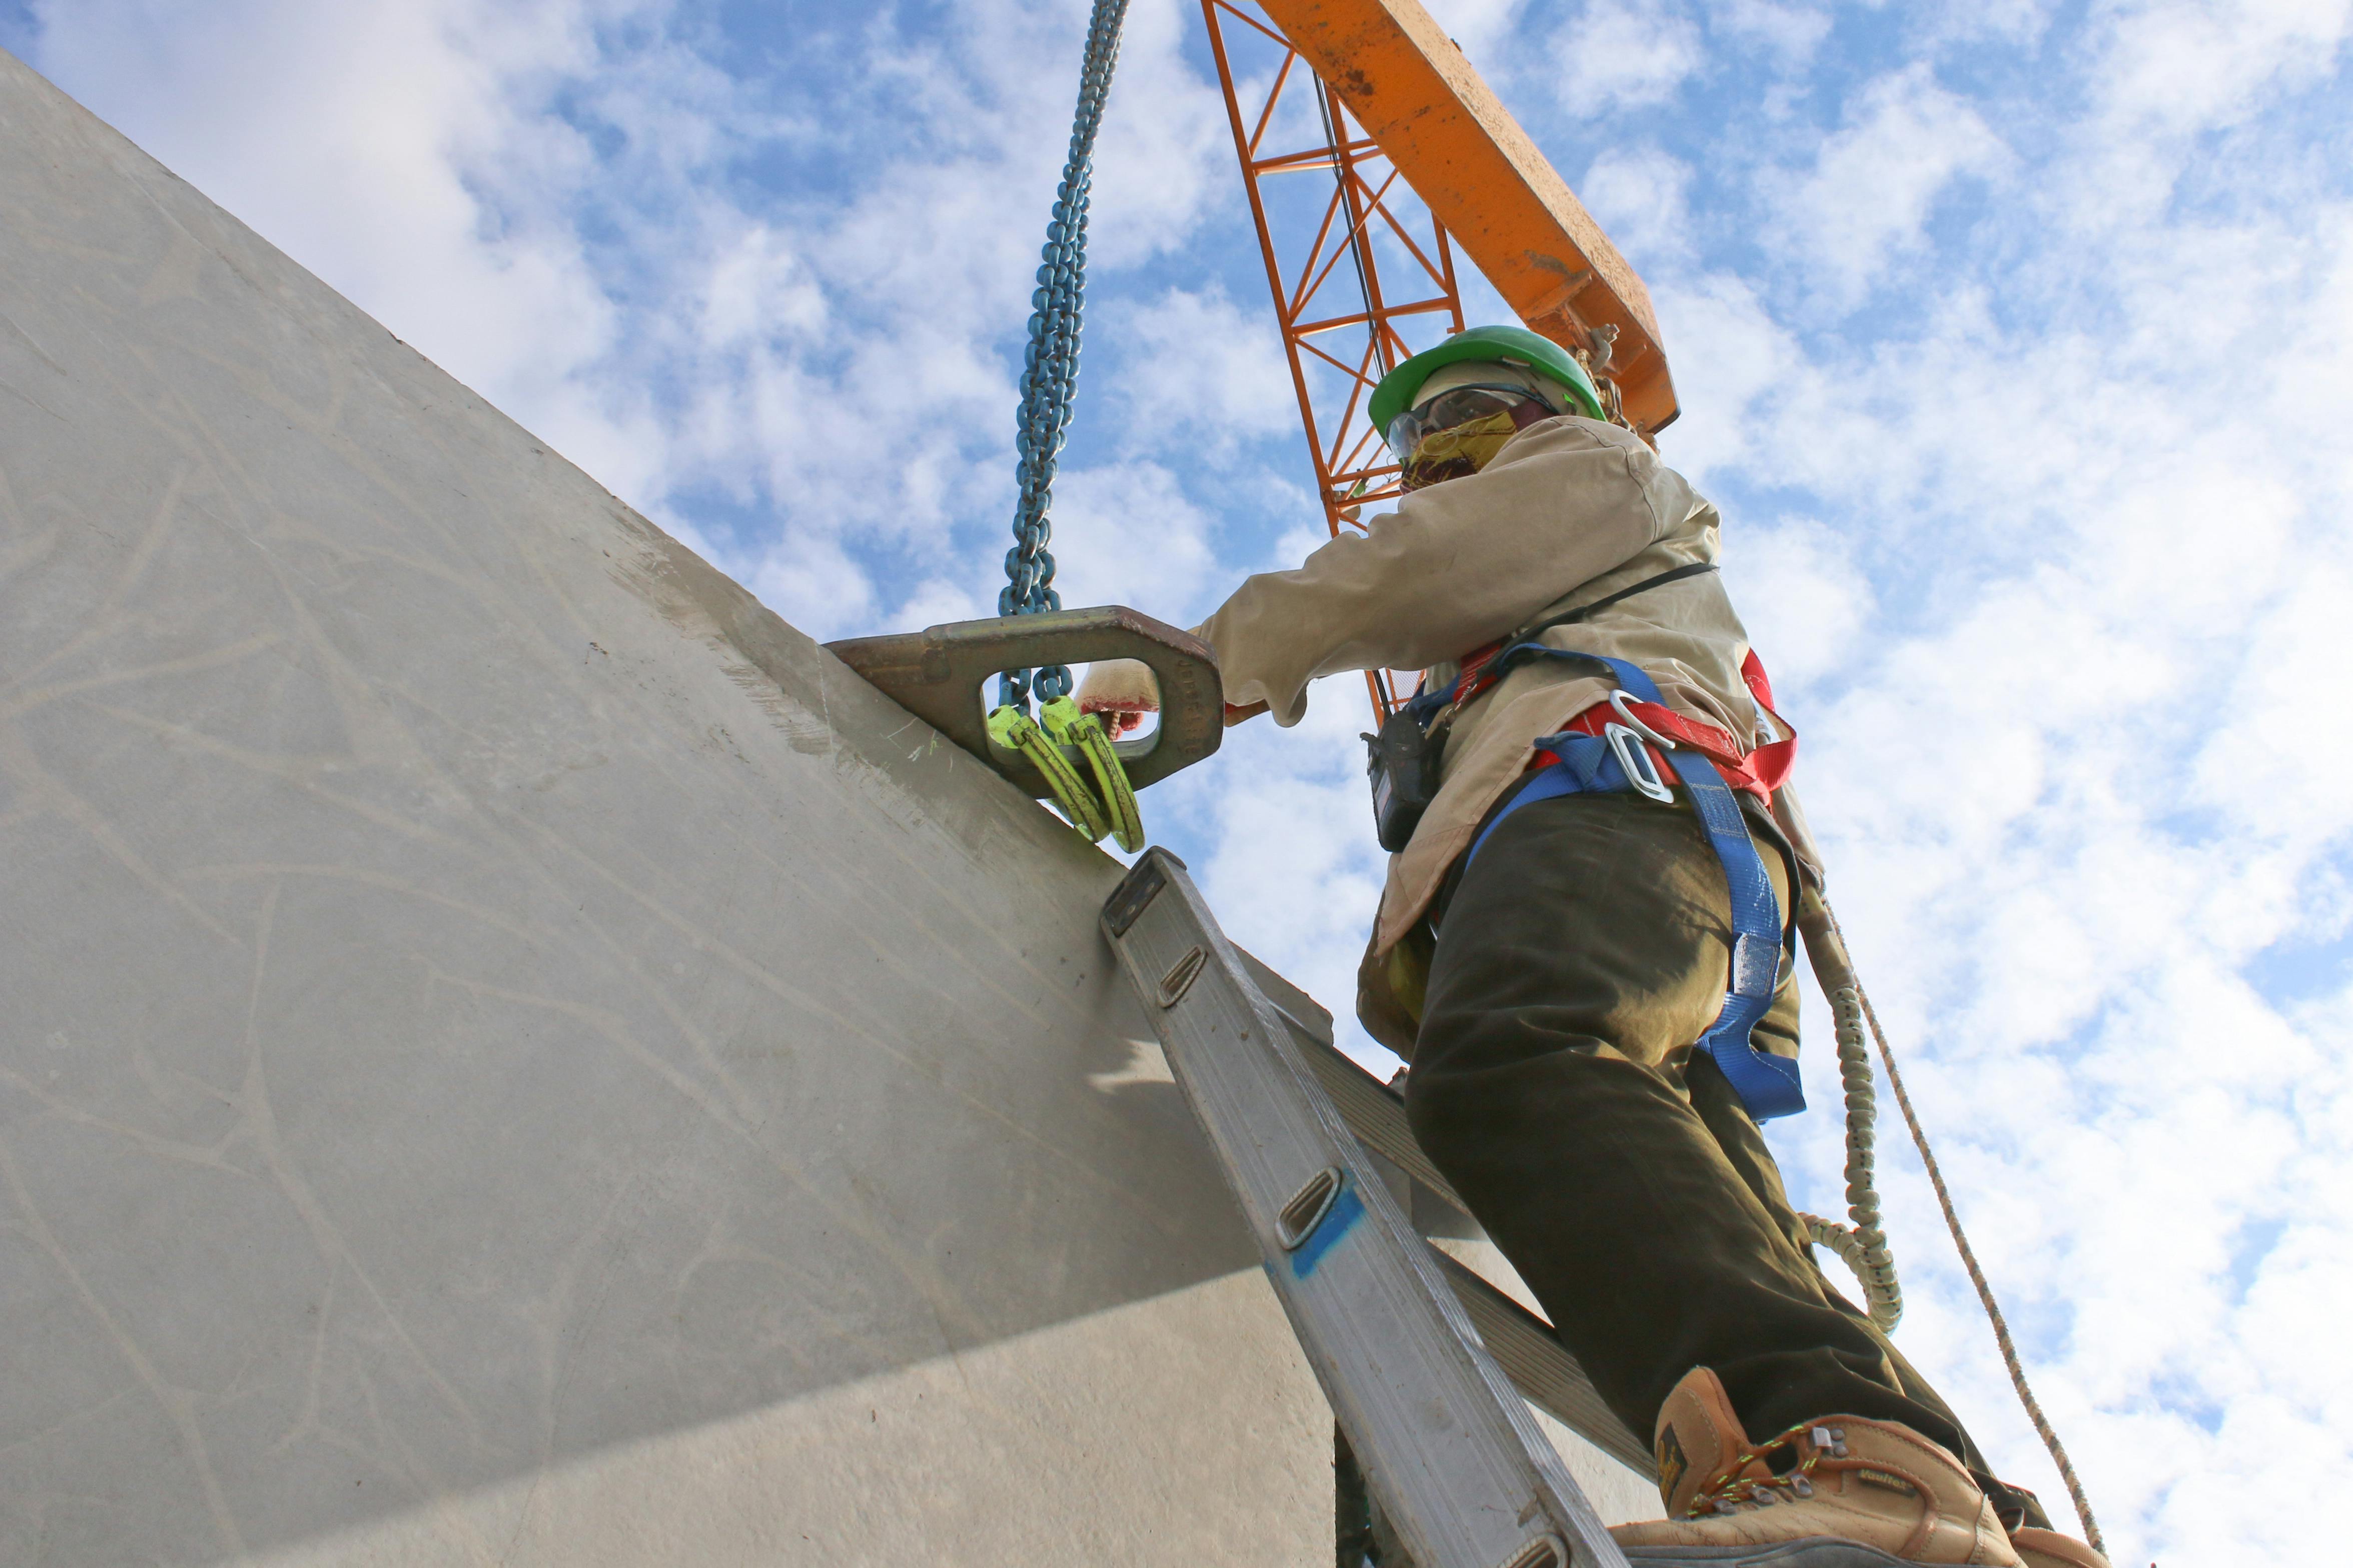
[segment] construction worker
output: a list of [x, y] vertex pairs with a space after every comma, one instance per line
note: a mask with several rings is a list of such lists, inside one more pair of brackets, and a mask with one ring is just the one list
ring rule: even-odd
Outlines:
[[[1877, 1328], [1827, 1282], [1757, 1122], [1797, 1104], [1798, 997], [1788, 933], [1799, 879], [1819, 875], [1810, 844], [1781, 778], [1792, 752], [1718, 574], [1718, 512], [1631, 432], [1608, 421], [1586, 368], [1560, 346], [1519, 327], [1484, 327], [1408, 360], [1381, 381], [1369, 405], [1404, 471], [1398, 508], [1315, 551], [1298, 569], [1250, 576], [1199, 629], [1219, 660], [1231, 720], [1264, 705], [1283, 726], [1298, 722], [1316, 677], [1376, 668], [1426, 670], [1411, 736], [1440, 782], [1393, 858], [1360, 978], [1359, 1014], [1370, 1033], [1410, 1062], [1405, 1100], [1417, 1139], [1526, 1282], [1610, 1406], [1636, 1431], [1654, 1430], [1667, 1520], [1614, 1530], [1638, 1562], [1825, 1538], [1887, 1553], [1871, 1561], [2105, 1568], [2091, 1548], [2055, 1532], [2031, 1495], [1996, 1481], [1956, 1416]], [[1753, 1023], [1728, 1047], [1715, 1037], [1738, 940], [1735, 889], [1746, 877], [1767, 923]], [[1124, 661], [1091, 670], [1078, 702], [1123, 728], [1156, 703], [1147, 670]], [[1723, 787], [1679, 775], [1694, 755], [1713, 756]], [[1694, 809], [1703, 790], [1725, 802], [1715, 838]], [[1386, 784], [1410, 795], [1410, 760]]]

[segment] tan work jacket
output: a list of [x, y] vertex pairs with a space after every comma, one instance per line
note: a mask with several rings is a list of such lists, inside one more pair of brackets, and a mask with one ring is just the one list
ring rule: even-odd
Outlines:
[[[1198, 630], [1218, 654], [1229, 704], [1269, 703], [1278, 724], [1294, 725], [1304, 711], [1308, 681], [1328, 674], [1370, 668], [1423, 669], [1431, 690], [1454, 679], [1456, 658], [1499, 637], [1680, 565], [1717, 558], [1718, 512], [1630, 431], [1584, 417], [1558, 416], [1521, 431], [1482, 471], [1406, 495], [1394, 512], [1374, 516], [1365, 535], [1345, 535], [1318, 549], [1298, 569], [1251, 576]], [[1517, 668], [1455, 716], [1443, 754], [1440, 789], [1405, 850], [1391, 858], [1366, 971], [1414, 926], [1490, 806], [1527, 768], [1534, 742], [1607, 697], [1613, 684], [1561, 661], [1534, 660]], [[1716, 574], [1665, 584], [1542, 636], [1550, 646], [1629, 659], [1651, 676], [1671, 709], [1724, 729], [1745, 745], [1757, 743], [1757, 712], [1740, 672], [1749, 644]]]

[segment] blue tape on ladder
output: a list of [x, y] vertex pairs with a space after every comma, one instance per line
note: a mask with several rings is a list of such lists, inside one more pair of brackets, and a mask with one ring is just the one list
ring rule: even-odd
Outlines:
[[1312, 1276], [1322, 1258], [1351, 1231], [1366, 1212], [1352, 1180], [1346, 1184], [1313, 1231], [1289, 1256], [1293, 1277], [1303, 1279]]

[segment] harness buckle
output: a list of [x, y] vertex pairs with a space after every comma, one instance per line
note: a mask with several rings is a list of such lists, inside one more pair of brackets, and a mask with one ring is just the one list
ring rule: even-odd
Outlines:
[[1662, 804], [1673, 804], [1672, 791], [1660, 774], [1656, 763], [1635, 730], [1620, 724], [1606, 723], [1603, 730], [1603, 736], [1632, 788], [1642, 795]]
[[1610, 690], [1608, 700], [1624, 725], [1646, 740], [1666, 751], [1676, 750], [1676, 742], [1660, 733], [1633, 714], [1629, 708], [1630, 694], [1621, 688]]

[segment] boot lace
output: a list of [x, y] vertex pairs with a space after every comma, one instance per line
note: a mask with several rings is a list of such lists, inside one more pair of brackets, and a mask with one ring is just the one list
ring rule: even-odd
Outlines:
[[[1843, 1428], [1810, 1421], [1799, 1424], [1768, 1440], [1743, 1449], [1696, 1494], [1684, 1510], [1684, 1518], [1695, 1519], [1711, 1514], [1728, 1514], [1801, 1500], [1814, 1495], [1810, 1474], [1824, 1458], [1847, 1457]], [[1798, 1462], [1784, 1473], [1773, 1474], [1766, 1458], [1785, 1449], [1798, 1453]], [[1762, 1475], [1746, 1473], [1754, 1467], [1763, 1469]]]

